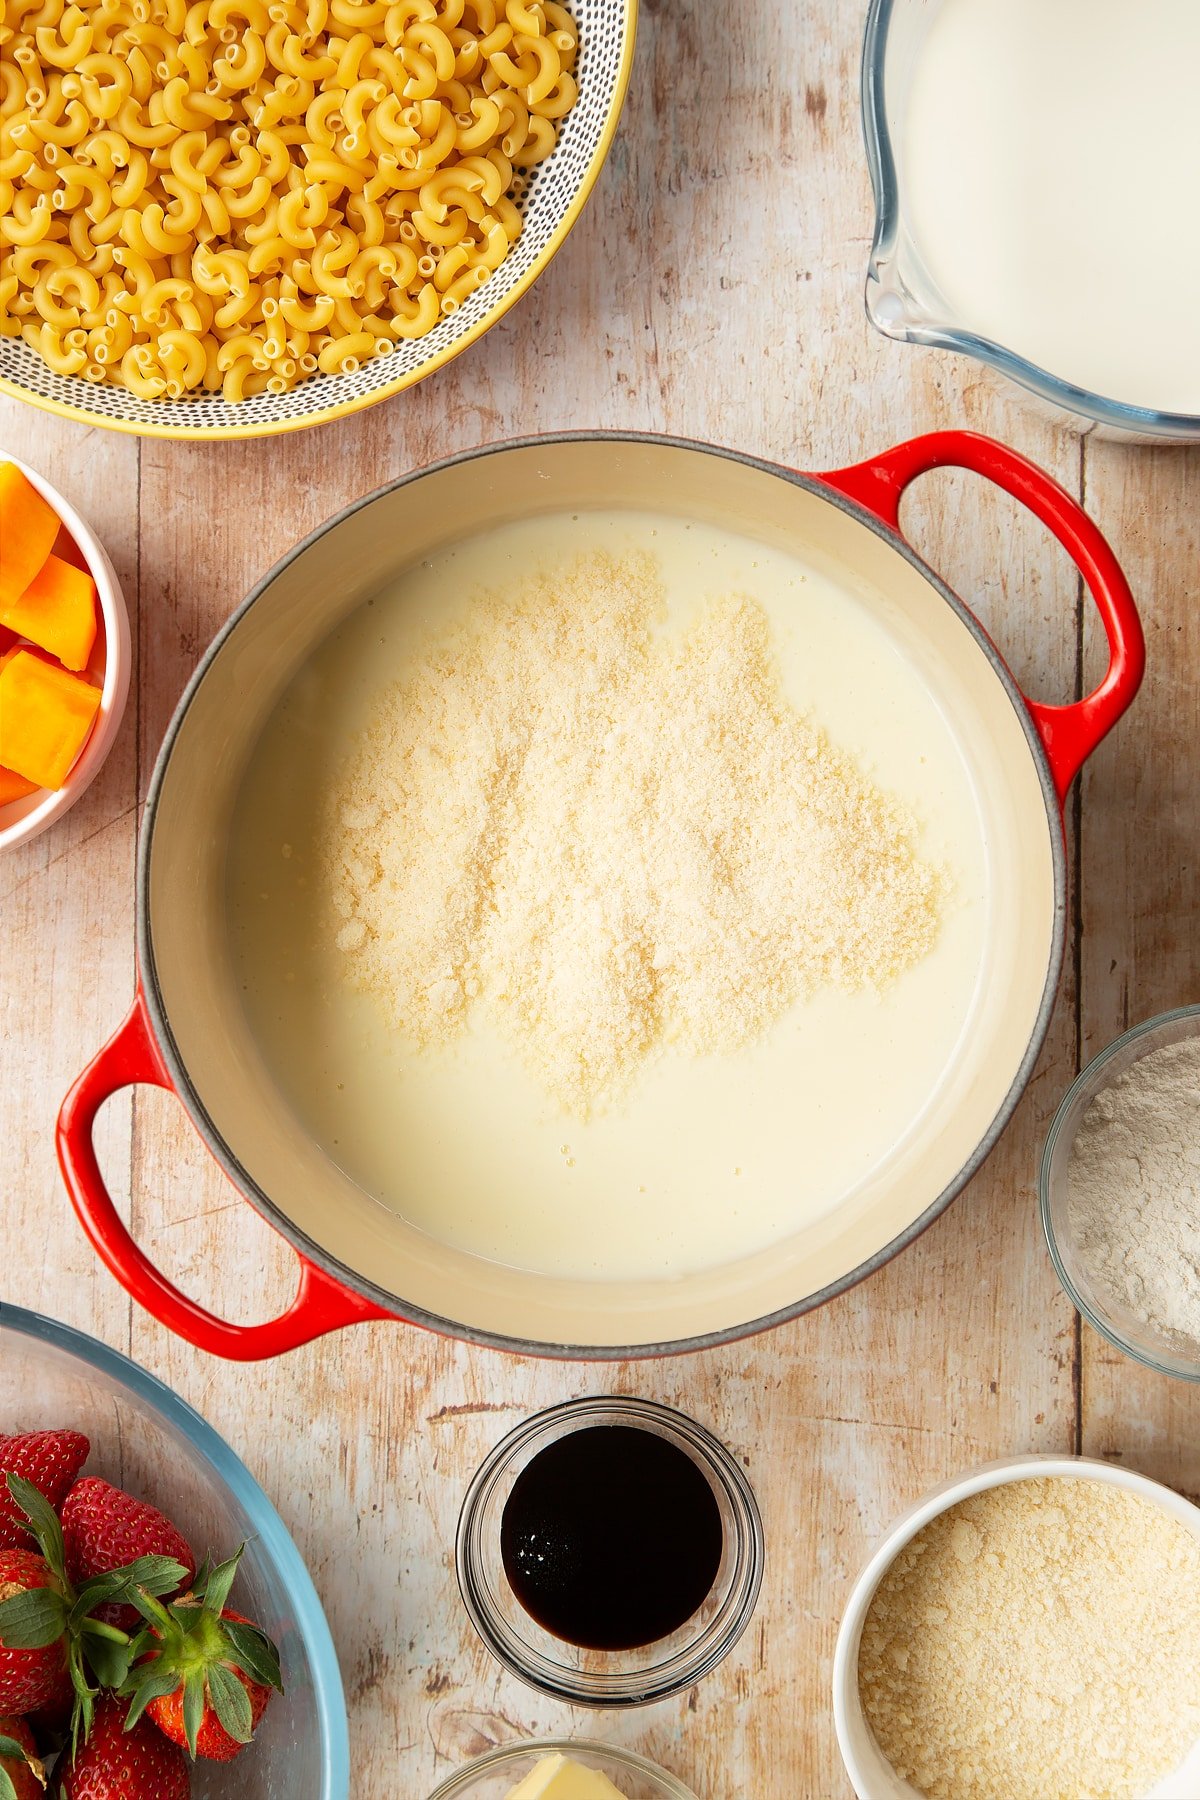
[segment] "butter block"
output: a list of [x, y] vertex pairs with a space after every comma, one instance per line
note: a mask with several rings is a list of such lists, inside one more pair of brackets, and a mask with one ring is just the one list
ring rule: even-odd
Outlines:
[[511, 1793], [508, 1800], [626, 1800], [622, 1793], [603, 1773], [586, 1768], [559, 1753], [543, 1756]]

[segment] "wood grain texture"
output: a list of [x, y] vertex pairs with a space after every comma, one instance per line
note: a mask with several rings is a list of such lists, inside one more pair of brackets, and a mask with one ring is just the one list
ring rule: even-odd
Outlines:
[[[1120, 742], [1104, 745], [1085, 772], [1082, 813], [1083, 908], [1080, 969], [1083, 998], [1081, 1034], [1085, 1061], [1127, 1026], [1172, 1007], [1200, 1000], [1200, 453], [1125, 448], [1088, 440], [1084, 467], [1086, 502], [1111, 532], [1139, 600], [1147, 636], [1147, 678]], [[1082, 1446], [1090, 1454], [1130, 1463], [1200, 1500], [1200, 1388], [1142, 1372], [1087, 1327], [1082, 1337]]]
[[[64, 1317], [131, 1353], [195, 1403], [248, 1461], [294, 1531], [326, 1604], [343, 1659], [360, 1800], [421, 1800], [454, 1764], [493, 1742], [547, 1727], [596, 1732], [655, 1754], [709, 1800], [846, 1796], [827, 1699], [832, 1644], [849, 1579], [891, 1517], [934, 1482], [978, 1460], [1029, 1449], [1092, 1449], [1200, 1491], [1200, 1396], [1143, 1375], [1081, 1333], [1054, 1280], [1036, 1222], [1035, 1169], [1047, 1121], [1078, 1063], [1135, 1016], [1194, 997], [1200, 768], [1199, 457], [1084, 443], [969, 362], [886, 344], [867, 329], [860, 297], [872, 213], [858, 130], [859, 7], [837, 0], [719, 11], [700, 0], [644, 0], [642, 39], [628, 108], [612, 157], [581, 223], [535, 290], [484, 340], [413, 393], [321, 431], [268, 442], [199, 446], [131, 440], [88, 431], [0, 402], [0, 440], [64, 486], [105, 534], [134, 607], [138, 667], [127, 725], [101, 779], [62, 825], [0, 866], [4, 1045], [0, 1294]], [[802, 468], [836, 467], [919, 430], [965, 424], [1010, 441], [1081, 493], [1128, 563], [1148, 616], [1151, 673], [1135, 718], [1094, 760], [1070, 817], [1077, 896], [1061, 1001], [1038, 1071], [997, 1153], [952, 1210], [903, 1258], [818, 1314], [752, 1342], [682, 1360], [591, 1370], [526, 1362], [438, 1340], [400, 1325], [366, 1326], [250, 1372], [200, 1356], [132, 1309], [83, 1244], [52, 1161], [53, 1118], [67, 1084], [122, 1015], [132, 989], [134, 824], [165, 724], [202, 647], [275, 557], [349, 499], [439, 455], [509, 435], [589, 425], [662, 430], [734, 444]], [[755, 1624], [721, 1669], [677, 1703], [599, 1718], [548, 1703], [500, 1672], [474, 1640], [456, 1595], [452, 1549], [458, 1505], [476, 1463], [514, 1420], [551, 1401], [598, 1390], [644, 1393], [693, 1411], [743, 1456], [764, 1508], [769, 1566]], [[291, 1292], [291, 1254], [220, 1179], [169, 1097], [142, 1092], [109, 1105], [103, 1121], [103, 1165], [140, 1238], [170, 1275], [232, 1317], [265, 1317]], [[970, 476], [935, 476], [920, 483], [904, 513], [911, 536], [978, 612], [1024, 683], [1041, 698], [1068, 698], [1096, 654], [1074, 571], [1037, 525]]]

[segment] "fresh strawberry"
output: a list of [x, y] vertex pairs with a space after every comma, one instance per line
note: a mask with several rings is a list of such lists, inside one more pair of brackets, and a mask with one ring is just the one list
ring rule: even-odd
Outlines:
[[70, 1719], [73, 1745], [90, 1731], [94, 1704], [100, 1687], [118, 1687], [129, 1673], [136, 1651], [128, 1634], [94, 1617], [98, 1607], [177, 1591], [186, 1569], [173, 1559], [152, 1555], [137, 1559], [127, 1567], [90, 1578], [76, 1588], [68, 1579], [62, 1528], [49, 1502], [33, 1484], [11, 1473], [5, 1477], [7, 1491], [28, 1522], [35, 1549], [0, 1551], [0, 1712], [25, 1712], [62, 1705], [64, 1672], [73, 1691]]
[[64, 1587], [45, 1558], [32, 1548], [0, 1550], [0, 1647], [0, 1713], [28, 1713], [48, 1703], [57, 1695], [68, 1663]]
[[48, 1701], [26, 1715], [26, 1721], [32, 1730], [43, 1755], [59, 1750], [70, 1732], [75, 1696], [75, 1689], [69, 1667], [64, 1669], [58, 1688]]
[[32, 1731], [23, 1719], [16, 1717], [0, 1717], [0, 1800], [43, 1800], [45, 1785], [44, 1768], [37, 1755], [37, 1747]]
[[[256, 1682], [235, 1662], [228, 1660], [229, 1651], [219, 1647], [220, 1668], [215, 1672], [222, 1678], [229, 1672], [241, 1685], [249, 1699], [249, 1720], [242, 1716], [231, 1721], [237, 1731], [246, 1731], [246, 1737], [233, 1736], [226, 1730], [217, 1714], [213, 1700], [213, 1667], [208, 1667], [203, 1709], [193, 1746], [189, 1745], [185, 1708], [186, 1680], [171, 1693], [150, 1699], [147, 1705], [147, 1714], [164, 1734], [178, 1745], [189, 1747], [195, 1757], [228, 1762], [238, 1755], [257, 1728], [270, 1697], [271, 1686]], [[220, 1620], [257, 1629], [241, 1614], [225, 1607], [220, 1614]]]
[[[183, 1565], [185, 1573], [180, 1586], [188, 1586], [196, 1574], [196, 1560], [185, 1539], [161, 1511], [96, 1477], [85, 1477], [74, 1484], [61, 1511], [61, 1518], [69, 1579], [75, 1584], [126, 1566], [146, 1555], [165, 1556]], [[142, 1621], [135, 1608], [128, 1606], [101, 1607], [96, 1616], [130, 1633], [140, 1630]]]
[[112, 1695], [105, 1695], [97, 1702], [92, 1733], [72, 1758], [65, 1753], [56, 1772], [55, 1794], [62, 1800], [189, 1800], [190, 1779], [186, 1758], [178, 1748], [168, 1742], [148, 1721], [142, 1720], [131, 1730], [125, 1730], [125, 1706]]
[[90, 1451], [89, 1439], [77, 1432], [63, 1429], [34, 1432], [15, 1436], [0, 1436], [0, 1548], [29, 1548], [31, 1540], [25, 1521], [8, 1491], [4, 1477], [10, 1472], [32, 1483], [58, 1512]]
[[118, 1691], [132, 1699], [128, 1720], [132, 1724], [146, 1711], [161, 1731], [193, 1756], [229, 1762], [251, 1741], [273, 1688], [282, 1691], [278, 1652], [264, 1632], [225, 1605], [244, 1547], [224, 1564], [200, 1572], [192, 1592], [166, 1604], [140, 1593], [134, 1598], [151, 1627], [137, 1647], [146, 1651]]

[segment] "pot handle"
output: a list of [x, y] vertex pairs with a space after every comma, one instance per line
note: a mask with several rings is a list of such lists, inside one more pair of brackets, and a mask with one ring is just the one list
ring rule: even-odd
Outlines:
[[395, 1317], [341, 1285], [301, 1254], [298, 1292], [283, 1315], [260, 1325], [242, 1326], [220, 1319], [182, 1293], [160, 1272], [137, 1245], [116, 1210], [99, 1167], [93, 1141], [94, 1121], [101, 1105], [123, 1087], [145, 1083], [175, 1091], [152, 1034], [140, 988], [127, 1018], [74, 1084], [59, 1111], [57, 1145], [60, 1168], [79, 1219], [95, 1250], [124, 1289], [163, 1325], [202, 1350], [236, 1360], [254, 1360], [276, 1356], [331, 1331], [357, 1322]]
[[917, 476], [940, 467], [959, 467], [983, 475], [1028, 507], [1050, 530], [1076, 563], [1101, 617], [1109, 644], [1109, 666], [1101, 682], [1088, 696], [1064, 705], [1049, 705], [1024, 698], [1045, 750], [1061, 806], [1077, 771], [1133, 701], [1144, 670], [1144, 638], [1137, 610], [1127, 581], [1106, 539], [1073, 497], [1040, 468], [1001, 443], [976, 433], [944, 430], [912, 439], [860, 464], [819, 475], [818, 479], [860, 505], [900, 536], [899, 507], [904, 491]]

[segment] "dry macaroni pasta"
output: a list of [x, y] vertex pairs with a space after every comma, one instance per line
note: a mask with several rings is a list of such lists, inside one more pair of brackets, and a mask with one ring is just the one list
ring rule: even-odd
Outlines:
[[511, 194], [514, 175], [545, 158], [575, 97], [576, 28], [569, 12], [551, 0], [0, 0], [0, 333], [22, 336], [56, 372], [123, 385], [141, 399], [219, 390], [228, 402], [264, 391], [283, 393], [313, 372], [350, 372], [452, 313], [502, 263], [522, 224]]

